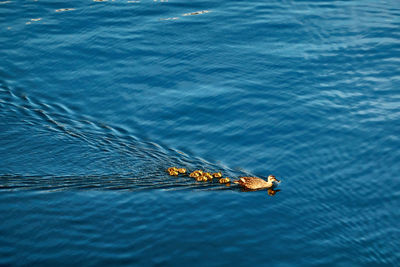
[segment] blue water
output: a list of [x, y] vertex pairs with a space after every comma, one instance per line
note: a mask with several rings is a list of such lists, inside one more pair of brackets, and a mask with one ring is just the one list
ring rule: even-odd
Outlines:
[[[271, 265], [400, 266], [400, 4], [398, 0], [376, 1], [144, 1], [2, 1], [0, 5], [0, 265], [61, 264], [73, 265], [126, 264], [172, 266]], [[233, 179], [243, 175], [262, 176], [273, 174], [282, 180], [277, 193], [271, 197], [266, 191], [244, 192], [237, 187], [196, 181], [187, 177], [169, 177], [164, 170], [171, 166], [220, 171]]]

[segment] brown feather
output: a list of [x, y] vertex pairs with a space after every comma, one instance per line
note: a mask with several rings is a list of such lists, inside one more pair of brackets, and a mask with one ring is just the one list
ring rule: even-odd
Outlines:
[[238, 182], [239, 182], [240, 185], [245, 188], [254, 190], [256, 189], [269, 188], [273, 186], [273, 184], [269, 183], [262, 179], [257, 177], [241, 177]]

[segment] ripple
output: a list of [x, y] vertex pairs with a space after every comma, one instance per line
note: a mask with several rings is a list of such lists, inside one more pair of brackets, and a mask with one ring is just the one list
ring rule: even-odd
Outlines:
[[180, 18], [176, 17], [171, 17], [169, 18], [162, 18], [159, 20], [166, 20], [164, 21], [173, 20], [177, 20]]
[[181, 16], [187, 16], [198, 15], [205, 14], [211, 12], [208, 10], [201, 10], [203, 11], [199, 11], [187, 13], [186, 13]]
[[[71, 144], [78, 143], [82, 146], [98, 152], [85, 160], [88, 165], [106, 161], [114, 164], [119, 163], [115, 167], [124, 169], [124, 172], [119, 174], [95, 175], [90, 174], [82, 176], [37, 175], [33, 176], [21, 175], [12, 175], [1, 176], [1, 188], [9, 190], [24, 189], [49, 190], [86, 189], [125, 190], [152, 189], [167, 189], [171, 190], [185, 188], [198, 189], [223, 188], [227, 186], [220, 185], [217, 180], [212, 183], [203, 184], [186, 177], [176, 178], [169, 176], [165, 171], [170, 165], [183, 166], [190, 169], [205, 169], [212, 172], [221, 171], [227, 176], [252, 175], [247, 172], [233, 170], [210, 163], [203, 159], [192, 157], [173, 148], [167, 148], [155, 143], [146, 141], [130, 135], [122, 129], [115, 128], [100, 122], [95, 122], [89, 118], [75, 113], [65, 106], [54, 103], [45, 104], [39, 99], [30, 97], [23, 93], [14, 91], [7, 87], [3, 86], [1, 91], [9, 96], [8, 101], [2, 103], [18, 114], [18, 120], [23, 119], [33, 125], [42, 127], [45, 135], [50, 131], [60, 137], [66, 136]], [[57, 160], [62, 164], [81, 161], [78, 156], [74, 159], [70, 157], [63, 159], [58, 153]], [[35, 169], [26, 169], [26, 173], [34, 173]], [[53, 150], [47, 157], [52, 161], [51, 156], [57, 150]], [[123, 155], [125, 163], [121, 162], [119, 155]], [[134, 164], [129, 164], [129, 160], [135, 160]], [[59, 153], [66, 153], [61, 149]], [[43, 153], [38, 150], [34, 153]], [[116, 153], [117, 157], [111, 156]]]
[[55, 12], [60, 12], [73, 11], [76, 9], [74, 8], [64, 8], [62, 9], [56, 9]]

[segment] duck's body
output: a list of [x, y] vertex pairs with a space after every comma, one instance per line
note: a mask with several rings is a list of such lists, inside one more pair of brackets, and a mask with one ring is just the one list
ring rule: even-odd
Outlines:
[[275, 186], [275, 182], [280, 182], [272, 175], [271, 174], [268, 178], [268, 182], [260, 178], [256, 177], [240, 177], [240, 180], [233, 182], [247, 189], [254, 190], [264, 189], [268, 188], [272, 188]]

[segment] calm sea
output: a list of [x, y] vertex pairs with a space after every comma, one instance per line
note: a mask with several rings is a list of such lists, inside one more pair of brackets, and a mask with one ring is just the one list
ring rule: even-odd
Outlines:
[[[321, 266], [400, 266], [400, 4], [399, 0], [327, 1], [226, 1], [143, 0], [137, 1], [98, 1], [0, 0], [0, 265], [58, 265], [223, 266]], [[266, 191], [244, 192], [234, 185], [226, 186], [216, 182], [199, 182], [187, 177], [170, 177], [164, 170], [171, 166], [219, 171], [232, 179], [245, 175], [264, 177], [273, 174], [283, 181], [273, 197]]]

